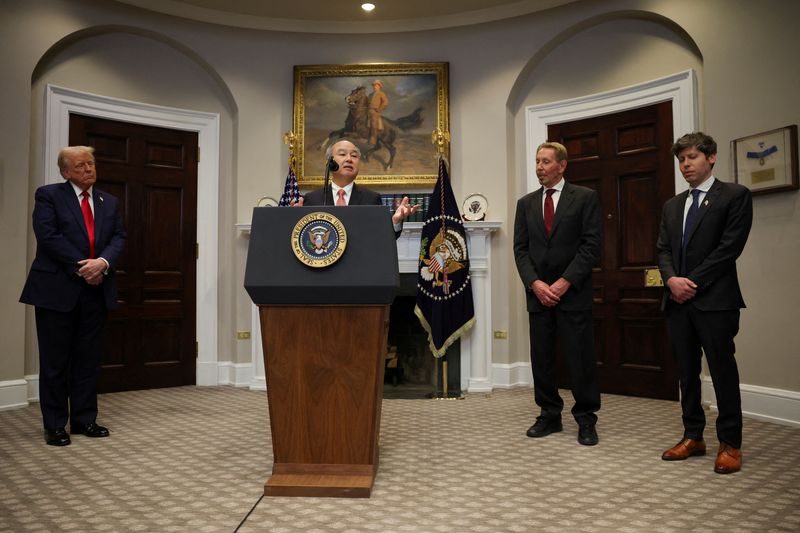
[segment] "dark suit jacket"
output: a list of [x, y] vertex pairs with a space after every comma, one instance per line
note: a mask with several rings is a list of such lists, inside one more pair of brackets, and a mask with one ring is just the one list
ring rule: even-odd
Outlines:
[[[35, 193], [35, 205], [33, 213], [33, 227], [37, 242], [36, 254], [20, 298], [20, 302], [56, 311], [67, 312], [74, 308], [86, 283], [77, 273], [78, 261], [89, 257], [90, 246], [87, 232], [79, 202], [72, 186], [67, 180], [62, 183], [42, 186]], [[94, 187], [93, 194], [96, 255], [108, 261], [110, 268], [102, 283], [106, 308], [111, 309], [117, 306], [117, 290], [114, 272], [116, 264], [125, 244], [126, 236], [123, 227], [117, 198]]]
[[[354, 182], [350, 200], [348, 205], [382, 205], [380, 194], [369, 189], [360, 187]], [[304, 197], [304, 205], [311, 206], [323, 205], [323, 189], [321, 188], [309, 192]], [[327, 205], [335, 205], [330, 187], [327, 191]]]
[[514, 231], [514, 251], [517, 268], [526, 290], [528, 312], [546, 310], [531, 289], [532, 282], [539, 280], [551, 284], [562, 277], [571, 282], [571, 287], [562, 297], [559, 307], [565, 310], [590, 310], [592, 305], [591, 269], [598, 262], [601, 240], [601, 224], [598, 195], [594, 190], [565, 182], [555, 213], [551, 236], [547, 236], [545, 231], [542, 205], [543, 188], [523, 196], [517, 203]]
[[[746, 243], [752, 223], [752, 195], [747, 188], [737, 184], [722, 182], [716, 179], [699, 207], [698, 216], [687, 245], [686, 258], [687, 277], [698, 285], [696, 296], [689, 302], [700, 310], [707, 311], [736, 310], [745, 307], [738, 281], [736, 262]], [[663, 209], [657, 246], [660, 271], [665, 284], [669, 278], [679, 275], [684, 212], [686, 199], [689, 194], [687, 190], [668, 200]], [[666, 298], [670, 294], [667, 288]]]

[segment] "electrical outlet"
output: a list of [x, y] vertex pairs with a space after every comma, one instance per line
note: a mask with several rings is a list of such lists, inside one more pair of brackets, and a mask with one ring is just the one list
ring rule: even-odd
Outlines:
[[249, 331], [237, 331], [237, 339], [240, 340], [246, 340], [251, 338], [251, 332]]

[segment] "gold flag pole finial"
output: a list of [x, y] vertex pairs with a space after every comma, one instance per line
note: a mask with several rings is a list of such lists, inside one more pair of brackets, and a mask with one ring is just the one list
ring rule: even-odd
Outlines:
[[295, 154], [297, 139], [297, 135], [292, 131], [290, 131], [283, 134], [283, 143], [288, 145], [289, 151], [288, 164], [292, 170], [296, 173], [296, 159]]
[[444, 156], [446, 153], [449, 145], [450, 139], [450, 133], [447, 131], [443, 131], [437, 128], [432, 132], [431, 136], [432, 144], [436, 145], [437, 153], [438, 156]]

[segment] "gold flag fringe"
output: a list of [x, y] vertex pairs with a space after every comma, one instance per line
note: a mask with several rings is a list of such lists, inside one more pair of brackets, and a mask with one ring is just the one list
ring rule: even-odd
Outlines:
[[431, 327], [420, 308], [416, 305], [414, 311], [422, 326], [428, 334], [428, 338], [429, 346], [434, 357], [439, 358], [445, 355], [448, 348], [463, 335], [474, 326], [475, 320], [474, 316], [448, 337], [444, 343], [441, 349], [437, 349], [434, 344], [431, 331]]

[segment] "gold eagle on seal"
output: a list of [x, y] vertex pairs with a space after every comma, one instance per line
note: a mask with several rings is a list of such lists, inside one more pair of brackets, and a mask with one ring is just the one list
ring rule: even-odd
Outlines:
[[428, 251], [428, 257], [419, 257], [424, 265], [420, 270], [420, 275], [424, 280], [432, 282], [433, 287], [442, 287], [444, 294], [449, 294], [451, 281], [449, 275], [464, 268], [467, 258], [466, 245], [462, 236], [455, 230], [449, 229], [437, 233], [430, 245]]

